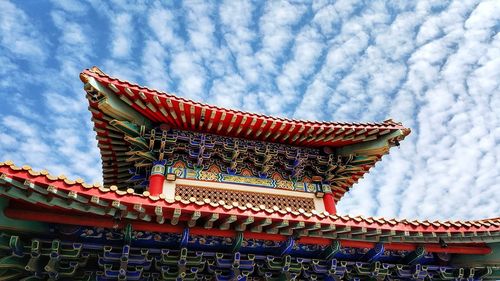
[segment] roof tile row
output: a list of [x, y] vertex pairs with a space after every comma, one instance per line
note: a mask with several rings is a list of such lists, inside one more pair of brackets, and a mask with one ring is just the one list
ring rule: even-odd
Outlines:
[[[378, 126], [391, 127], [405, 129], [401, 123], [393, 121], [392, 119], [388, 119], [382, 122], [336, 122], [301, 120], [271, 116], [263, 114], [259, 114], [243, 111], [223, 108], [195, 101], [164, 92], [124, 80], [109, 76], [103, 72], [95, 66], [86, 70], [80, 74], [80, 78], [85, 84], [88, 78], [85, 75], [90, 75], [94, 77], [104, 78], [110, 81], [114, 81], [140, 90], [144, 90], [157, 95], [163, 95], [183, 102], [188, 104], [192, 104], [218, 110], [263, 118], [280, 121], [300, 123], [306, 123], [312, 125], [327, 125], [350, 126]], [[113, 90], [114, 84], [110, 83], [108, 86]]]
[[[0, 162], [0, 168], [7, 167], [13, 171], [27, 171], [32, 177], [43, 176], [50, 181], [60, 181], [70, 186], [79, 185], [86, 189], [97, 189], [103, 193], [113, 192], [120, 197], [126, 195], [133, 195], [143, 198], [147, 198], [154, 202], [162, 200], [169, 204], [180, 203], [185, 205], [194, 204], [201, 206], [205, 205], [209, 205], [214, 208], [221, 207], [227, 210], [236, 209], [243, 211], [250, 210], [256, 212], [264, 212], [268, 214], [276, 213], [283, 215], [291, 214], [295, 216], [301, 216], [307, 218], [315, 217], [320, 220], [329, 219], [336, 221], [351, 222], [373, 224], [377, 224], [381, 226], [395, 226], [399, 224], [410, 225], [417, 227], [421, 226], [426, 227], [439, 227], [464, 229], [484, 227], [491, 228], [495, 231], [500, 231], [500, 218], [495, 218], [478, 220], [458, 221], [431, 221], [427, 220], [421, 221], [417, 220], [395, 219], [396, 218], [389, 219], [381, 217], [371, 217], [329, 214], [327, 211], [320, 212], [315, 210], [308, 212], [302, 209], [295, 211], [289, 208], [281, 209], [276, 206], [267, 206], [263, 204], [255, 207], [251, 204], [241, 205], [236, 202], [226, 202], [222, 200], [215, 202], [209, 199], [199, 200], [193, 197], [188, 200], [182, 199], [179, 195], [172, 199], [167, 199], [163, 193], [158, 196], [151, 196], [148, 191], [144, 191], [142, 194], [134, 193], [133, 189], [121, 190], [114, 186], [107, 188], [99, 184], [86, 184], [82, 179], [70, 180], [65, 175], [53, 176], [47, 170], [36, 171], [27, 165], [20, 167], [17, 166], [11, 161]], [[0, 170], [0, 174], [4, 176], [4, 173]]]

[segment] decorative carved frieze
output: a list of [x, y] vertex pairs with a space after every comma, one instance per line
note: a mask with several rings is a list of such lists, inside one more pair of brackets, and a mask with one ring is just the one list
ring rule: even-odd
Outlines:
[[229, 204], [243, 206], [255, 206], [264, 205], [268, 208], [278, 207], [280, 209], [284, 210], [288, 208], [294, 211], [301, 209], [308, 211], [315, 209], [314, 199], [304, 197], [280, 195], [233, 190], [212, 188], [206, 188], [197, 186], [177, 185], [176, 188], [175, 195], [180, 197], [185, 200], [190, 200], [190, 198], [194, 198], [199, 201], [206, 199], [209, 199], [214, 202], [223, 201]]
[[[327, 154], [320, 149], [313, 148], [297, 147], [287, 145], [233, 138], [188, 131], [151, 129], [144, 133], [142, 139], [135, 137], [124, 138], [130, 143], [130, 156], [127, 161], [134, 164], [135, 168], [132, 172], [136, 175], [132, 178], [147, 178], [150, 171], [149, 163], [155, 159], [167, 160], [166, 166], [178, 166], [179, 161], [187, 168], [198, 171], [207, 171], [216, 169], [229, 177], [233, 175], [238, 176], [253, 177], [255, 181], [273, 181], [273, 188], [278, 184], [281, 188], [290, 189], [286, 186], [294, 186], [296, 181], [308, 183], [312, 177], [321, 175], [325, 184], [339, 182], [335, 179], [349, 178], [360, 171], [356, 163], [350, 164], [354, 160], [363, 161], [363, 156]], [[123, 124], [118, 128], [126, 134]], [[367, 159], [363, 164], [374, 161], [376, 159]], [[142, 173], [143, 177], [136, 176]], [[115, 126], [119, 123], [113, 122]]]

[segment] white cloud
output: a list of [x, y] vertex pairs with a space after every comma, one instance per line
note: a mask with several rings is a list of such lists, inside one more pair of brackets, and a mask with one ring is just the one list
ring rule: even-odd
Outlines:
[[17, 58], [24, 59], [37, 62], [42, 61], [46, 58], [47, 54], [43, 42], [41, 35], [37, 29], [29, 19], [25, 12], [9, 1], [2, 1], [0, 4], [0, 9], [3, 13], [0, 13], [0, 43], [6, 50]]
[[151, 12], [150, 16], [148, 18], [148, 22], [149, 26], [152, 30], [157, 39], [160, 43], [166, 45], [168, 44], [179, 48], [182, 42], [175, 33], [175, 29], [177, 28], [176, 19], [168, 9], [161, 8], [156, 6]]
[[13, 131], [16, 135], [20, 135], [23, 137], [31, 137], [35, 136], [37, 132], [35, 128], [33, 128], [33, 126], [26, 122], [24, 120], [14, 116], [5, 116], [2, 120], [2, 124], [7, 128]]
[[[498, 8], [492, 6], [492, 2], [484, 2], [478, 5], [460, 2], [453, 2], [440, 13], [421, 19], [424, 23], [418, 31], [414, 48], [409, 49], [410, 58], [408, 66], [408, 74], [397, 95], [391, 111], [394, 116], [413, 127], [413, 135], [403, 143], [401, 150], [395, 153], [379, 167], [387, 178], [380, 178], [376, 180], [380, 188], [377, 199], [381, 207], [371, 213], [379, 215], [395, 215], [402, 217], [439, 218], [477, 218], [495, 216], [499, 213], [499, 197], [490, 191], [498, 189], [499, 172], [492, 172], [492, 163], [500, 157], [492, 129], [498, 126], [500, 120], [494, 110], [488, 103], [498, 95], [498, 84], [487, 78], [488, 91], [477, 92], [477, 88], [467, 85], [477, 85], [478, 75], [473, 75], [483, 68], [481, 61], [487, 61], [493, 73], [500, 68], [500, 64], [491, 58], [483, 59], [484, 55], [495, 51], [494, 23]], [[344, 210], [342, 201], [340, 209], [345, 212], [353, 212], [356, 206], [347, 204]], [[414, 41], [412, 34], [408, 33], [402, 42], [410, 42]], [[356, 196], [367, 196], [367, 194], [353, 194], [344, 198], [345, 202]], [[406, 172], [405, 178], [393, 176]], [[484, 12], [484, 6], [488, 6], [488, 12]], [[418, 19], [419, 15], [407, 18]], [[391, 38], [397, 42], [403, 39]], [[475, 20], [476, 16], [483, 20]], [[362, 182], [358, 188], [364, 187]]]
[[204, 1], [188, 1], [183, 3], [186, 14], [186, 19], [188, 22], [187, 29], [189, 36], [189, 40], [192, 48], [198, 50], [201, 55], [207, 59], [213, 53], [215, 45], [215, 25], [210, 16], [214, 13], [214, 6], [208, 2]]
[[204, 86], [205, 80], [205, 72], [201, 66], [196, 63], [196, 54], [189, 52], [179, 52], [173, 55], [170, 67], [172, 74], [176, 76], [179, 80], [179, 88], [182, 93], [187, 96], [192, 98], [195, 97], [199, 97], [203, 95]]
[[84, 3], [79, 1], [65, 0], [52, 0], [52, 4], [61, 9], [67, 12], [77, 14], [82, 14], [86, 12], [87, 8]]
[[148, 86], [155, 87], [159, 89], [169, 89], [171, 92], [171, 88], [167, 86], [167, 84], [169, 73], [166, 66], [164, 61], [167, 59], [167, 53], [157, 41], [147, 40], [143, 51], [142, 64], [142, 73], [144, 73], [144, 78]]
[[130, 14], [125, 13], [121, 13], [116, 15], [111, 19], [111, 23], [114, 36], [111, 46], [112, 56], [120, 58], [125, 58], [129, 56], [131, 51], [132, 45], [134, 38], [132, 18]]

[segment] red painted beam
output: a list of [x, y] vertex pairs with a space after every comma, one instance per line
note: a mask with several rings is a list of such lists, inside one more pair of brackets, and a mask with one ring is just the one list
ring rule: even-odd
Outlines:
[[[385, 222], [381, 223], [373, 221], [372, 222], [362, 219], [357, 220], [351, 217], [346, 218], [341, 216], [336, 218], [330, 217], [322, 218], [318, 216], [305, 217], [303, 214], [296, 215], [291, 213], [283, 214], [278, 212], [270, 213], [263, 211], [255, 211], [251, 209], [243, 210], [237, 208], [227, 209], [220, 207], [213, 207], [207, 204], [200, 206], [196, 204], [186, 204], [179, 202], [170, 203], [163, 200], [154, 201], [147, 197], [134, 194], [118, 195], [114, 192], [104, 192], [97, 188], [86, 188], [78, 183], [67, 183], [63, 180], [57, 179], [50, 179], [43, 175], [32, 175], [27, 171], [22, 169], [18, 170], [14, 170], [7, 165], [0, 166], [0, 171], [17, 180], [23, 182], [27, 179], [39, 185], [44, 186], [52, 185], [66, 192], [74, 191], [88, 199], [92, 196], [96, 196], [104, 200], [116, 200], [130, 208], [135, 204], [140, 204], [147, 210], [148, 214], [154, 215], [154, 207], [162, 207], [165, 213], [169, 213], [178, 208], [182, 209], [182, 213], [186, 215], [198, 210], [204, 214], [209, 213], [217, 213], [221, 216], [237, 215], [239, 217], [246, 217], [251, 216], [257, 219], [268, 218], [278, 221], [283, 220], [288, 220], [291, 222], [302, 221], [306, 223], [320, 223], [324, 225], [334, 224], [336, 226], [364, 227], [370, 229], [390, 230], [429, 233], [431, 232], [440, 233], [469, 233], [491, 231], [489, 232], [500, 231], [500, 227], [496, 223], [489, 225], [482, 223], [473, 223], [469, 226], [459, 226], [452, 224], [445, 225], [443, 222], [438, 226], [431, 224], [415, 223], [398, 221], [393, 223]], [[181, 216], [181, 220], [186, 218]]]
[[[161, 224], [133, 221], [116, 221], [110, 218], [85, 216], [85, 220], [78, 216], [70, 215], [59, 213], [43, 212], [9, 207], [4, 210], [5, 215], [10, 218], [15, 219], [75, 225], [80, 225], [101, 227], [108, 228], [124, 228], [129, 222], [135, 230], [170, 233], [182, 233], [184, 227], [165, 224]], [[424, 244], [425, 250], [432, 253], [469, 254], [476, 254], [481, 255], [491, 253], [491, 249], [484, 244], [478, 244], [476, 243], [470, 246], [458, 245], [455, 246], [451, 245], [445, 248], [442, 247], [438, 244]], [[236, 231], [232, 230], [206, 229], [198, 227], [190, 228], [190, 234], [216, 236], [232, 238], [236, 236]], [[256, 233], [245, 231], [243, 237], [254, 239], [277, 241], [286, 241], [286, 236], [278, 234]], [[330, 245], [332, 240], [331, 239], [316, 237], [300, 237], [297, 242], [303, 244]], [[362, 241], [340, 240], [342, 247], [363, 248], [373, 248], [376, 243]], [[401, 243], [388, 243], [383, 246], [388, 250], [406, 250], [411, 251], [417, 248], [417, 244]]]

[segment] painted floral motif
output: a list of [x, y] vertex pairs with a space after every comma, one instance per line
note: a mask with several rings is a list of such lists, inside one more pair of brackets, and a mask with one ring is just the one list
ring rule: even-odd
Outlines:
[[315, 192], [316, 190], [316, 186], [314, 184], [310, 183], [304, 183], [306, 186], [308, 192]]
[[311, 183], [312, 182], [311, 178], [307, 177], [303, 177], [302, 180], [304, 183]]
[[283, 176], [279, 173], [277, 172], [276, 172], [272, 174], [271, 178], [277, 181], [280, 180], [284, 180]]
[[185, 177], [185, 169], [183, 168], [176, 168], [172, 169], [172, 171], [176, 176], [181, 178]]
[[208, 168], [207, 172], [214, 173], [221, 173], [221, 170], [219, 166], [214, 164], [212, 165]]
[[176, 168], [186, 168], [186, 164], [182, 161], [176, 161], [172, 166]]
[[294, 190], [294, 186], [293, 182], [289, 181], [281, 180], [276, 180], [276, 187], [282, 189]]
[[316, 191], [316, 186], [312, 183], [294, 182], [289, 180], [269, 178], [263, 179], [251, 176], [228, 175], [217, 172], [211, 172], [220, 170], [214, 166], [207, 171], [176, 167], [167, 167], [167, 173], [174, 173], [179, 178], [196, 179], [206, 181], [237, 183], [262, 186], [290, 190], [314, 192]]
[[243, 168], [245, 169], [241, 169], [241, 176], [248, 177], [252, 177], [253, 175], [252, 171], [249, 169]]
[[186, 169], [186, 178], [193, 178], [191, 179], [197, 178], [198, 172], [194, 170], [188, 169]]
[[246, 177], [227, 175], [223, 175], [223, 180], [226, 182], [241, 183], [248, 184], [265, 186], [270, 187], [274, 187], [273, 182], [273, 180], [269, 179], [262, 179], [254, 177]]
[[299, 191], [305, 191], [305, 184], [303, 183], [296, 183], [294, 189], [294, 190]]
[[323, 191], [326, 192], [332, 192], [331, 186], [326, 184], [324, 184], [323, 186], [322, 184]]
[[200, 180], [211, 181], [219, 181], [219, 178], [217, 173], [214, 173], [201, 171], [198, 174], [198, 178], [196, 178]]

